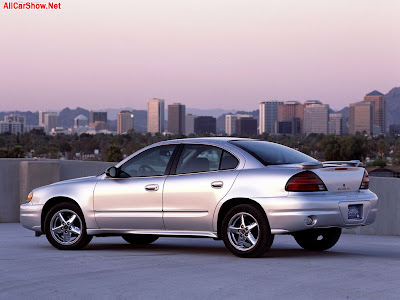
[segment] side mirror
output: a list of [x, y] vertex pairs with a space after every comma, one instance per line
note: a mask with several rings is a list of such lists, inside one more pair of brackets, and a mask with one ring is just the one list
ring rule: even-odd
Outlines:
[[113, 178], [117, 178], [118, 177], [119, 169], [114, 166], [107, 168], [106, 172], [106, 176]]

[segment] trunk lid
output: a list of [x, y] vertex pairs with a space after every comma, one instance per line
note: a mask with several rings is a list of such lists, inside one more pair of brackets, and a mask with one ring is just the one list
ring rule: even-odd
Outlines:
[[356, 192], [359, 190], [364, 174], [365, 169], [361, 167], [333, 166], [326, 167], [314, 169], [312, 169], [312, 172], [319, 176], [324, 183], [328, 191], [333, 193], [352, 192]]

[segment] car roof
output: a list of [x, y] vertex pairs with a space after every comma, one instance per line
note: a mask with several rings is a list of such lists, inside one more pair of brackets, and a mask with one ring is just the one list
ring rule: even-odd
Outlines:
[[178, 143], [216, 143], [214, 142], [224, 143], [235, 140], [255, 140], [253, 139], [246, 138], [228, 137], [200, 137], [198, 138], [188, 138], [176, 139], [168, 140], [157, 143], [158, 144]]

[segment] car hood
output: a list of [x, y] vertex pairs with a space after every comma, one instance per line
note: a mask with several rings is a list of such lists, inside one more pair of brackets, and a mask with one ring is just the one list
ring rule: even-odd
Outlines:
[[99, 176], [86, 176], [88, 177], [83, 177], [71, 179], [61, 181], [50, 184], [50, 186], [60, 185], [74, 183], [82, 183], [94, 181], [97, 181]]

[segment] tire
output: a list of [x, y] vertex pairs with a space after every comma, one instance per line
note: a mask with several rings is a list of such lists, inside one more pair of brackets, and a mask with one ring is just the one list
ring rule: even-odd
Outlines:
[[341, 228], [322, 228], [320, 229], [314, 229], [298, 232], [293, 234], [296, 241], [301, 247], [307, 250], [314, 251], [323, 251], [329, 249], [335, 245], [338, 241], [340, 237], [341, 233]]
[[123, 235], [122, 238], [129, 243], [133, 245], [147, 245], [152, 243], [156, 241], [159, 237], [154, 235], [134, 234], [129, 234], [127, 235]]
[[76, 250], [81, 249], [88, 245], [92, 238], [92, 236], [87, 236], [86, 225], [82, 211], [78, 205], [66, 202], [55, 205], [46, 215], [44, 223], [44, 231], [49, 242], [56, 248], [60, 250]]
[[234, 207], [226, 214], [222, 222], [221, 232], [221, 236], [227, 249], [233, 254], [240, 257], [248, 258], [261, 257], [271, 246], [275, 237], [271, 233], [270, 227], [266, 216], [260, 209], [252, 205], [246, 204], [242, 204]]

